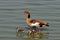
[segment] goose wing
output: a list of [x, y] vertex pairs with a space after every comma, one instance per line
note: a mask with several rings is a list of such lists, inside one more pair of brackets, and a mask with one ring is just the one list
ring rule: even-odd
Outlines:
[[34, 20], [29, 21], [32, 23], [35, 23], [40, 21]]
[[43, 25], [47, 24], [47, 22], [39, 19], [34, 19], [36, 20], [31, 20], [31, 23], [35, 23], [38, 22]]

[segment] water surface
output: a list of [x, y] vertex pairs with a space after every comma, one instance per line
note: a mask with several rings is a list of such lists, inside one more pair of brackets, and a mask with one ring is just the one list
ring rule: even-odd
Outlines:
[[[17, 38], [16, 35], [16, 26], [18, 26], [19, 25], [23, 30], [26, 26], [27, 28], [27, 25], [25, 21], [26, 17], [23, 12], [25, 11], [23, 10], [29, 9], [31, 13], [31, 18], [34, 19], [36, 18], [44, 20], [48, 22], [49, 22], [50, 26], [50, 27], [47, 28], [49, 29], [43, 32], [48, 32], [49, 33], [48, 38], [42, 40], [60, 40], [60, 0], [0, 0], [0, 40], [25, 40], [25, 39], [26, 38], [21, 37], [23, 38]], [[27, 40], [28, 40], [30, 39], [26, 39]], [[39, 40], [41, 40], [40, 38]], [[32, 40], [33, 40], [33, 39], [32, 38]]]

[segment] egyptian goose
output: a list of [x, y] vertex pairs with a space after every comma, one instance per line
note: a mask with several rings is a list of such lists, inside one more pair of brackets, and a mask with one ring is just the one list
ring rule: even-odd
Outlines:
[[30, 11], [26, 10], [25, 9], [24, 14], [27, 16], [26, 21], [29, 27], [42, 27], [43, 25], [48, 26], [49, 26], [47, 22], [42, 20], [37, 19], [33, 20], [31, 20], [30, 15]]
[[24, 30], [22, 29], [19, 28], [21, 27], [18, 27], [16, 28], [18, 33], [20, 32], [24, 32]]

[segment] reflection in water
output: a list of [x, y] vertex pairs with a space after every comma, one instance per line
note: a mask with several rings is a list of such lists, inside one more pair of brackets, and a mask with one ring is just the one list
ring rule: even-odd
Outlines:
[[48, 34], [50, 33], [39, 32], [33, 33], [35, 34], [29, 34], [28, 32], [24, 33], [26, 32], [20, 32], [18, 33], [17, 31], [16, 36], [17, 37], [22, 38], [20, 37], [24, 38], [22, 37], [26, 36], [26, 40], [33, 39], [31, 38], [36, 39], [41, 39], [48, 38]]
[[24, 36], [24, 32], [16, 32], [16, 37], [23, 37]]
[[48, 33], [38, 32], [35, 33], [30, 35], [29, 33], [27, 34], [28, 38], [37, 38], [41, 39], [44, 38], [48, 38]]

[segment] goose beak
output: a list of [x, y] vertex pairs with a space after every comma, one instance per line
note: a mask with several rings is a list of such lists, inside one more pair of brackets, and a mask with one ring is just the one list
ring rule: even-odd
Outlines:
[[28, 15], [28, 12], [26, 11], [24, 11], [24, 15]]
[[25, 10], [24, 13], [25, 14], [26, 14]]

